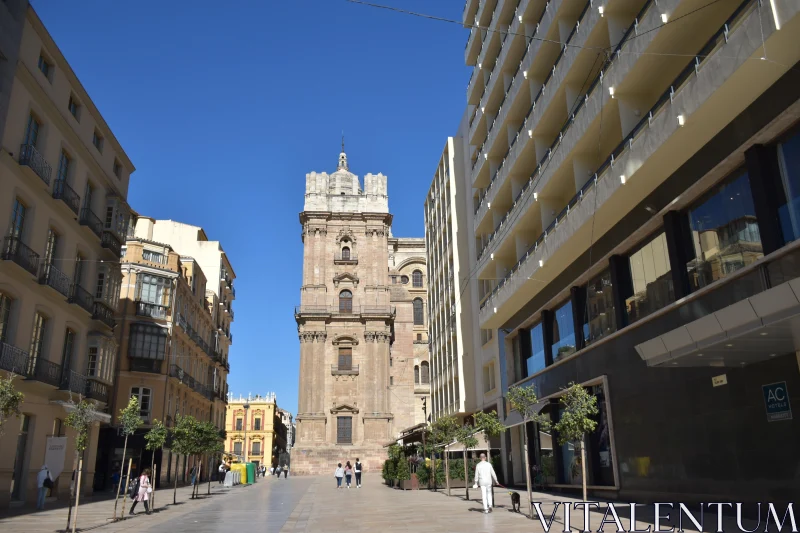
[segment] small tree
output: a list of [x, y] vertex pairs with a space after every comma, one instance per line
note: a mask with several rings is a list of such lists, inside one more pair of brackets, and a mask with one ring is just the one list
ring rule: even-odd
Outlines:
[[17, 417], [20, 415], [20, 407], [24, 399], [23, 393], [17, 391], [14, 387], [13, 382], [15, 376], [13, 373], [6, 378], [0, 378], [0, 436], [3, 436], [4, 425], [12, 416]]
[[[452, 443], [460, 426], [456, 418], [452, 416], [446, 416], [438, 419], [431, 425], [430, 440], [433, 449], [442, 447], [444, 451], [445, 464], [443, 468], [448, 496], [451, 496], [450, 489], [448, 466], [448, 456], [446, 446]], [[436, 471], [435, 462], [432, 464], [434, 472]], [[436, 476], [434, 479], [434, 489], [436, 484]]]
[[587, 476], [586, 463], [585, 436], [593, 432], [597, 428], [597, 423], [592, 417], [598, 414], [597, 398], [589, 393], [582, 385], [571, 383], [565, 388], [560, 400], [563, 411], [555, 426], [558, 436], [559, 443], [563, 445], [568, 442], [579, 443], [580, 447], [580, 460], [582, 475], [582, 489], [583, 501], [587, 501]]
[[[132, 395], [127, 406], [119, 411], [119, 422], [121, 430], [125, 438], [124, 443], [121, 468], [124, 469], [128, 438], [131, 435], [143, 424], [140, 414], [140, 406], [138, 397]], [[122, 488], [123, 473], [121, 470], [120, 481], [115, 499], [114, 518], [116, 521], [119, 496]], [[130, 479], [131, 472], [128, 472], [128, 479]]]
[[396, 461], [393, 459], [389, 459], [387, 462], [387, 476], [389, 481], [390, 487], [396, 478]]
[[[197, 442], [199, 442], [199, 428], [196, 419], [191, 416], [176, 415], [176, 424], [172, 431], [172, 451], [179, 455], [190, 456], [197, 452]], [[177, 504], [177, 481], [178, 475], [175, 476], [173, 499], [173, 505]]]
[[88, 445], [90, 428], [92, 423], [97, 417], [97, 410], [94, 403], [84, 400], [80, 400], [77, 404], [70, 400], [70, 404], [72, 408], [65, 420], [65, 424], [76, 431], [75, 444], [76, 455], [78, 456], [78, 474], [75, 492], [76, 497], [75, 502], [75, 510], [72, 520], [72, 533], [75, 533], [77, 525], [79, 503], [81, 486], [82, 464], [83, 460], [82, 456]]
[[528, 496], [529, 519], [533, 518], [532, 491], [528, 448], [528, 443], [526, 426], [528, 422], [533, 422], [543, 429], [549, 427], [549, 421], [542, 417], [537, 406], [539, 402], [535, 390], [532, 386], [519, 386], [510, 388], [507, 395], [507, 399], [510, 405], [512, 411], [519, 413], [524, 423], [522, 432], [527, 491]]
[[463, 450], [463, 478], [465, 482], [465, 499], [469, 501], [469, 476], [468, 471], [469, 465], [467, 453], [468, 449], [474, 448], [478, 445], [478, 441], [475, 435], [476, 431], [474, 427], [465, 424], [456, 430], [454, 436], [454, 440], [462, 444]]
[[206, 454], [209, 458], [209, 469], [207, 474], [208, 480], [207, 494], [210, 495], [211, 479], [211, 468], [213, 464], [213, 458], [225, 451], [220, 432], [211, 421], [206, 421], [199, 424], [199, 432], [201, 437], [200, 442], [200, 453]]
[[401, 452], [397, 460], [396, 475], [397, 478], [400, 482], [410, 480], [410, 471], [408, 461], [403, 452]]
[[[168, 430], [162, 422], [158, 420], [154, 420], [151, 428], [144, 436], [146, 443], [146, 449], [152, 452], [151, 467], [151, 472], [153, 472], [153, 477], [155, 478], [155, 454], [156, 450], [162, 450], [166, 442], [168, 434]], [[155, 495], [155, 489], [150, 496], [152, 509], [155, 509], [155, 505], [154, 501]], [[155, 480], [154, 478], [151, 482], [155, 488]]]

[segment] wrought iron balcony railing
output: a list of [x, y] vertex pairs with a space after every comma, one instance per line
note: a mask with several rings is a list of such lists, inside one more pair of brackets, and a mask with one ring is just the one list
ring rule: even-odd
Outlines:
[[70, 298], [72, 291], [72, 283], [69, 277], [51, 264], [43, 264], [40, 269], [39, 282], [40, 284], [49, 286], [60, 293], [65, 297]]
[[136, 315], [140, 316], [144, 316], [157, 319], [166, 319], [169, 314], [169, 307], [152, 303], [137, 301], [136, 304]]
[[93, 307], [93, 311], [92, 318], [98, 320], [102, 322], [108, 326], [113, 329], [115, 326], [114, 313], [105, 303], [101, 302], [95, 302]]
[[110, 250], [114, 253], [116, 257], [121, 257], [121, 244], [114, 234], [109, 230], [103, 230], [101, 238], [101, 246]]
[[39, 255], [21, 241], [20, 237], [6, 236], [4, 242], [2, 259], [13, 261], [35, 276], [38, 274], [39, 259]]
[[379, 305], [365, 306], [354, 306], [343, 301], [340, 305], [329, 306], [325, 305], [303, 305], [295, 307], [295, 315], [316, 315], [320, 316], [331, 315], [394, 315], [396, 311], [395, 306], [383, 306]]
[[74, 393], [83, 395], [86, 393], [87, 383], [87, 377], [72, 370], [67, 370], [62, 373], [61, 381], [59, 387], [60, 389]]
[[80, 210], [79, 224], [88, 226], [97, 237], [102, 238], [103, 232], [103, 224], [101, 220], [89, 207], [85, 207]]
[[129, 370], [136, 372], [142, 372], [160, 374], [161, 372], [161, 366], [162, 360], [154, 359], [146, 359], [130, 357], [129, 360]]
[[334, 263], [353, 264], [358, 264], [358, 257], [356, 253], [344, 253], [338, 252], [340, 253], [335, 253], [334, 258]]
[[108, 385], [92, 378], [87, 378], [85, 397], [107, 403], [109, 396], [109, 389]]
[[72, 291], [69, 300], [70, 303], [74, 303], [78, 305], [88, 312], [93, 314], [94, 310], [94, 297], [88, 290], [77, 284], [72, 284]]
[[80, 196], [62, 179], [57, 179], [54, 183], [53, 193], [52, 194], [53, 198], [62, 200], [77, 216], [80, 210]]
[[55, 386], [59, 386], [61, 375], [61, 365], [42, 358], [42, 357], [35, 358], [28, 357], [28, 367], [26, 377], [44, 383]]
[[39, 153], [35, 146], [30, 144], [24, 144], [20, 147], [19, 160], [19, 164], [30, 168], [49, 186], [50, 184], [52, 169], [50, 165], [46, 160], [43, 155]]
[[28, 364], [28, 353], [23, 350], [5, 342], [0, 341], [0, 369], [19, 375], [26, 375]]

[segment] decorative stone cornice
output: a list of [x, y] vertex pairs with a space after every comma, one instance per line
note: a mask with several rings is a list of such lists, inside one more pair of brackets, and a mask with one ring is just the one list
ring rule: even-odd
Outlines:
[[332, 340], [332, 345], [336, 346], [343, 345], [352, 345], [354, 346], [359, 344], [358, 340], [355, 336], [345, 335], [338, 335]]
[[348, 412], [356, 414], [360, 411], [357, 407], [346, 404], [341, 404], [334, 407], [329, 411], [333, 414], [344, 412]]
[[303, 331], [298, 334], [301, 343], [306, 342], [325, 342], [327, 337], [327, 333], [323, 331]]
[[364, 334], [365, 340], [366, 342], [387, 343], [389, 342], [391, 336], [389, 332], [379, 331], [366, 331]]
[[359, 282], [359, 278], [353, 274], [348, 272], [344, 272], [333, 277], [334, 286], [338, 288], [341, 281], [348, 281], [352, 283], [356, 288]]
[[385, 226], [380, 226], [382, 227], [367, 227], [365, 232], [367, 236], [383, 236], [386, 234], [386, 230]]
[[344, 237], [348, 238], [352, 243], [356, 243], [356, 238], [354, 232], [348, 227], [343, 227], [339, 232], [337, 236], [337, 242], [341, 242]]

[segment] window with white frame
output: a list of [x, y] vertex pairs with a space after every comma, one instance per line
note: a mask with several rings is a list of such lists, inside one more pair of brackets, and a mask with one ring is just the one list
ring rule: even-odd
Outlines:
[[88, 348], [87, 369], [87, 373], [88, 377], [97, 377], [100, 373], [102, 362], [100, 356], [100, 349], [96, 346], [92, 346]]
[[167, 305], [169, 295], [169, 291], [171, 283], [168, 278], [147, 274], [139, 274], [137, 281], [137, 300], [144, 302], [159, 305]]
[[131, 397], [138, 397], [140, 409], [139, 415], [144, 420], [149, 420], [151, 407], [152, 392], [150, 388], [140, 387], [133, 387], [131, 390]]
[[148, 250], [143, 250], [142, 256], [143, 260], [156, 263], [162, 264], [166, 264], [166, 256], [162, 253], [156, 251]]

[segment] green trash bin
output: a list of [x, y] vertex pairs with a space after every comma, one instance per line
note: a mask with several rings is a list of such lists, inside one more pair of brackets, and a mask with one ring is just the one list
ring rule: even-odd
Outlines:
[[246, 483], [251, 484], [249, 483], [254, 483], [255, 479], [255, 466], [253, 463], [249, 462], [247, 463], [246, 464], [246, 470], [247, 478]]

